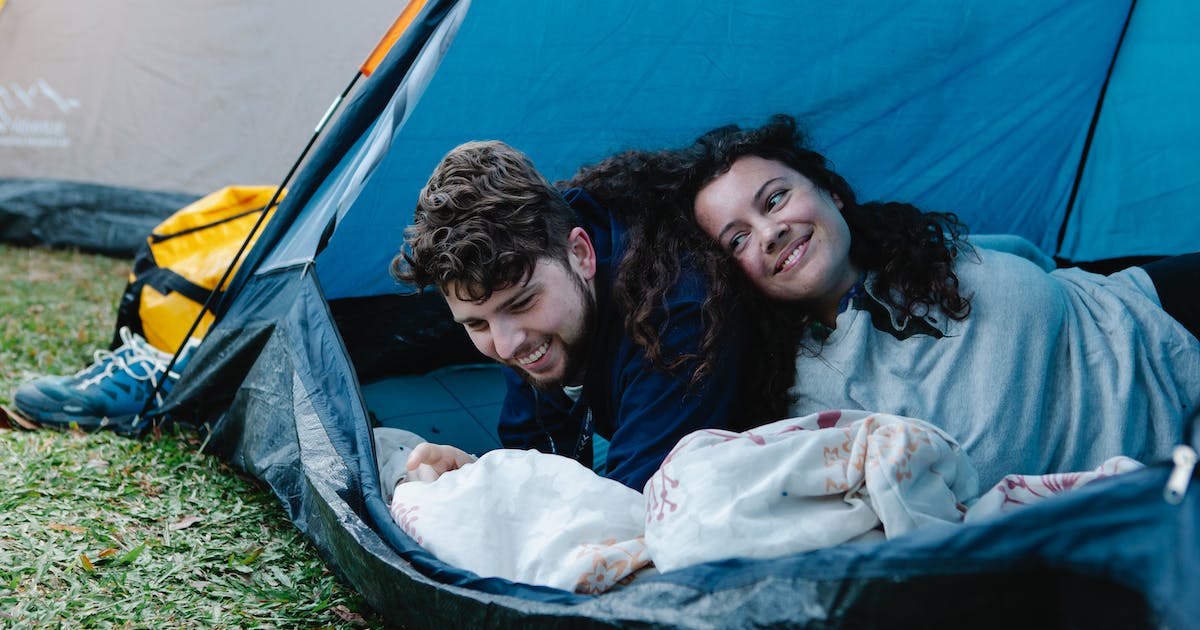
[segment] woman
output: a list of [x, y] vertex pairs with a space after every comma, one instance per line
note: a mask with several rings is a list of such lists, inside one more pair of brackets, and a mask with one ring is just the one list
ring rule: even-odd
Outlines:
[[[931, 420], [959, 440], [979, 468], [984, 488], [1008, 474], [1092, 469], [1111, 456], [1122, 454], [1145, 461], [1165, 458], [1182, 437], [1185, 425], [1200, 415], [1200, 350], [1193, 313], [1176, 316], [1191, 323], [1192, 333], [1161, 309], [1160, 302], [1195, 308], [1195, 279], [1200, 277], [1200, 256], [1181, 257], [1103, 277], [1074, 269], [1049, 272], [1018, 256], [969, 246], [954, 215], [927, 213], [900, 203], [859, 203], [846, 181], [828, 168], [825, 157], [806, 148], [792, 118], [780, 115], [759, 129], [720, 128], [703, 136], [691, 147], [675, 153], [641, 154], [641, 160], [655, 163], [663, 177], [677, 177], [678, 194], [694, 223], [732, 260], [762, 297], [758, 304], [765, 316], [764, 347], [795, 359], [792, 416], [833, 408], [866, 409]], [[591, 170], [617, 169], [628, 158], [617, 157]]]

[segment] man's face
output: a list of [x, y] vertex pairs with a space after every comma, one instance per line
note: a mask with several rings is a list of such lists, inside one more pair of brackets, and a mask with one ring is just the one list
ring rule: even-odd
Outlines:
[[[540, 259], [528, 280], [496, 291], [486, 300], [479, 302], [460, 299], [453, 283], [446, 288], [446, 299], [455, 320], [464, 326], [477, 349], [487, 356], [516, 370], [530, 384], [543, 389], [580, 384], [586, 370], [588, 349], [595, 316], [595, 298], [590, 283], [596, 271], [590, 243], [582, 229], [577, 229], [583, 236], [583, 248], [575, 240], [566, 265], [549, 258]], [[586, 250], [584, 256], [577, 255], [578, 248]]]

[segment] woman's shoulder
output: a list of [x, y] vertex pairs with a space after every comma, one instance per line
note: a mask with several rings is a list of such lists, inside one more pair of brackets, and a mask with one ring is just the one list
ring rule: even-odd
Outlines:
[[1100, 307], [1152, 315], [1161, 310], [1153, 284], [1143, 270], [1135, 267], [1109, 275], [1102, 275], [1075, 268], [1065, 268], [1046, 271], [1037, 264], [1021, 256], [982, 248], [974, 248], [973, 252], [965, 252], [956, 259], [955, 270], [963, 293], [972, 300], [972, 313], [1022, 311], [1047, 312], [1051, 310], [1074, 309], [1093, 310]]
[[1103, 303], [1153, 315], [1165, 314], [1161, 308], [1161, 302], [1151, 279], [1141, 267], [1134, 266], [1106, 275], [1097, 274], [1077, 268], [1066, 268], [1057, 270], [1052, 274], [1058, 282], [1080, 300], [1085, 300], [1091, 303]]
[[1049, 272], [1040, 264], [1024, 256], [983, 247], [969, 247], [961, 250], [955, 259], [955, 273], [959, 279], [960, 285], [968, 289], [977, 284], [986, 286], [1004, 284], [1023, 284], [1029, 286], [1034, 286], [1054, 282]]
[[965, 240], [973, 247], [1012, 254], [1028, 260], [1037, 265], [1045, 271], [1052, 271], [1056, 266], [1054, 259], [1033, 243], [1024, 237], [1013, 234], [971, 234]]
[[967, 319], [977, 321], [981, 318], [990, 321], [1002, 320], [1031, 326], [1042, 325], [1053, 327], [1065, 312], [1069, 301], [1062, 283], [1035, 262], [1014, 254], [977, 247], [961, 253], [956, 259], [954, 271], [958, 279], [961, 294], [971, 301], [971, 312]]

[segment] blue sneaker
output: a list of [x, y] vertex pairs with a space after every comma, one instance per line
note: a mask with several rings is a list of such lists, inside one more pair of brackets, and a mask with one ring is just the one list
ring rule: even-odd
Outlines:
[[[120, 433], [137, 433], [140, 429], [139, 415], [156, 384], [162, 380], [171, 355], [156, 348], [125, 326], [118, 331], [123, 344], [114, 351], [100, 350], [95, 352], [93, 364], [73, 376], [46, 376], [21, 385], [13, 396], [13, 404], [17, 412], [42, 425], [61, 429], [74, 428], [82, 430], [110, 429]], [[159, 406], [178, 378], [198, 340], [191, 339], [157, 394], [155, 405]]]

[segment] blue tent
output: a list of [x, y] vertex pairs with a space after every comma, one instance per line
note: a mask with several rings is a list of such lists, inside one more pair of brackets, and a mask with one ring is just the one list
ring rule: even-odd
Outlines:
[[407, 296], [386, 274], [420, 187], [445, 150], [468, 139], [500, 138], [527, 152], [552, 180], [623, 148], [679, 145], [722, 123], [759, 124], [776, 111], [797, 115], [862, 198], [909, 201], [927, 210], [956, 212], [975, 232], [1019, 233], [1059, 260], [1081, 262], [1182, 253], [1196, 249], [1200, 218], [1188, 203], [1200, 196], [1198, 44], [1200, 6], [1188, 1], [1070, 0], [853, 2], [661, 1], [478, 3], [430, 0], [375, 74], [365, 82], [295, 179], [283, 204], [225, 294], [217, 319], [167, 402], [172, 417], [207, 425], [215, 451], [268, 483], [327, 560], [379, 610], [404, 625], [546, 625], [733, 627], [763, 625], [1194, 625], [1200, 617], [1200, 500], [1193, 490], [1179, 506], [1163, 501], [1166, 462], [989, 523], [768, 560], [719, 562], [665, 574], [601, 596], [586, 596], [476, 576], [438, 562], [395, 527], [379, 494], [371, 426], [401, 426], [481, 450], [494, 446], [496, 379], [450, 320], [437, 295]]

